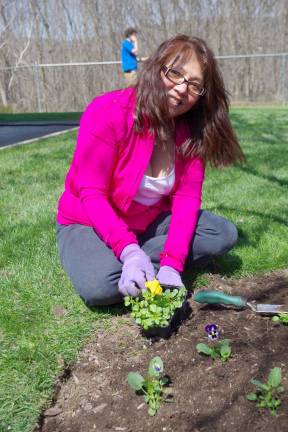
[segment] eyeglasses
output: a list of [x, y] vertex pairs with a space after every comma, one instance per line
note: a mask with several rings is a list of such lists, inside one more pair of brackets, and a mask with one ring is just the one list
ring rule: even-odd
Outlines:
[[195, 95], [202, 96], [206, 93], [206, 89], [202, 87], [198, 84], [192, 81], [187, 80], [181, 73], [176, 70], [172, 68], [170, 68], [164, 65], [162, 69], [166, 78], [173, 83], [177, 85], [182, 85], [180, 84], [186, 83], [187, 84], [188, 92]]

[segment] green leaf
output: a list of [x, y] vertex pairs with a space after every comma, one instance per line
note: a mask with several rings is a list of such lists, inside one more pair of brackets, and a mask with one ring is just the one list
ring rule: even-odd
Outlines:
[[250, 382], [256, 386], [256, 387], [260, 389], [262, 388], [262, 383], [258, 380], [254, 379], [253, 378]]
[[162, 359], [158, 356], [156, 356], [150, 361], [148, 371], [148, 375], [152, 377], [156, 377], [163, 373], [164, 368]]
[[124, 304], [125, 306], [129, 306], [131, 303], [130, 298], [131, 297], [128, 296], [124, 297]]
[[273, 399], [274, 403], [274, 405], [276, 408], [280, 406], [282, 402], [280, 401], [282, 400], [277, 399]]
[[152, 312], [157, 312], [158, 309], [156, 305], [154, 304], [152, 304], [149, 306], [149, 310]]
[[265, 400], [261, 401], [261, 402], [257, 404], [257, 407], [262, 408], [266, 408], [267, 406], [267, 404]]
[[211, 351], [212, 351], [211, 356], [213, 360], [214, 358], [214, 360], [220, 357], [221, 357], [220, 354], [216, 348], [212, 348]]
[[200, 353], [202, 353], [206, 355], [211, 356], [213, 354], [213, 350], [206, 345], [207, 344], [202, 343], [198, 343], [196, 346], [197, 351]]
[[157, 407], [156, 401], [154, 397], [154, 395], [150, 395], [152, 396], [149, 398], [149, 407], [153, 409], [156, 409]]
[[225, 345], [222, 345], [220, 349], [220, 353], [221, 357], [225, 358], [223, 359], [228, 359], [230, 357], [231, 353], [231, 347], [229, 345], [223, 344]]
[[154, 416], [156, 414], [157, 410], [153, 408], [149, 407], [148, 412], [149, 416]]
[[272, 317], [272, 321], [275, 322], [279, 322], [280, 321], [280, 317], [277, 315], [276, 315]]
[[288, 313], [280, 313], [279, 316], [281, 322], [285, 325], [287, 325], [288, 323]]
[[262, 389], [263, 390], [266, 392], [268, 392], [270, 390], [270, 386], [269, 385], [264, 383], [264, 385], [263, 383], [261, 387]]
[[137, 372], [129, 372], [128, 375], [128, 383], [131, 388], [136, 391], [142, 389], [143, 384], [144, 382], [144, 378]]
[[277, 367], [274, 367], [270, 372], [268, 378], [268, 384], [274, 388], [277, 388], [281, 383], [282, 376], [281, 372], [281, 368]]
[[246, 394], [246, 398], [251, 401], [256, 401], [257, 399], [257, 395], [255, 393], [251, 393], [247, 395]]

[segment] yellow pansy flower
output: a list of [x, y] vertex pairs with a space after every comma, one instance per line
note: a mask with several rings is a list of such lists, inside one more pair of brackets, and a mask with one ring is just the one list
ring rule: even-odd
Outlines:
[[148, 290], [154, 295], [161, 295], [163, 291], [161, 286], [158, 280], [157, 279], [153, 279], [155, 280], [145, 282], [145, 285]]

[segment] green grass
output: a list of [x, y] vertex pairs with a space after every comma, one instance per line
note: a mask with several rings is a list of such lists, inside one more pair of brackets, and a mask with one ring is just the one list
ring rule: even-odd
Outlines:
[[245, 276], [287, 266], [288, 260], [287, 230], [288, 220], [288, 172], [287, 168], [288, 158], [287, 146], [288, 140], [287, 109], [279, 108], [269, 109], [265, 107], [254, 109], [250, 108], [233, 108], [232, 113], [232, 120], [248, 161], [245, 165], [221, 170], [208, 169], [204, 189], [204, 208], [223, 215], [235, 223], [239, 232], [239, 244], [229, 255], [219, 260], [226, 275]]
[[60, 113], [54, 112], [56, 113], [21, 113], [17, 114], [9, 113], [0, 113], [0, 123], [12, 122], [39, 121], [63, 121], [67, 120], [78, 121], [82, 113], [78, 112], [66, 112]]
[[[55, 216], [57, 200], [62, 188], [63, 178], [69, 162], [75, 140], [76, 133], [69, 133], [69, 137], [43, 140], [41, 144], [34, 144], [13, 149], [2, 150], [0, 166], [1, 174], [1, 193], [0, 236], [1, 240], [0, 263], [0, 290], [1, 294], [0, 315], [0, 431], [6, 431], [21, 432], [30, 431], [47, 399], [51, 396], [55, 377], [63, 368], [73, 360], [85, 337], [101, 322], [113, 313], [117, 313], [117, 308], [104, 309], [93, 312], [89, 311], [74, 293], [58, 262], [55, 240]], [[62, 307], [63, 315], [57, 311]]]
[[[91, 332], [100, 326], [109, 325], [109, 318], [113, 314], [119, 314], [123, 309], [114, 307], [89, 311], [74, 292], [58, 261], [55, 237], [55, 215], [58, 197], [62, 191], [64, 176], [72, 156], [76, 133], [71, 132], [67, 135], [20, 147], [0, 151], [1, 188], [0, 201], [0, 296], [0, 431], [27, 432], [32, 430], [42, 408], [51, 398], [56, 376], [72, 361]], [[247, 157], [247, 165], [219, 170], [208, 169], [204, 188], [203, 207], [228, 218], [235, 222], [240, 232], [239, 245], [230, 253], [218, 260], [222, 273], [228, 276], [238, 277], [285, 267], [288, 261], [287, 223], [288, 205], [288, 151], [287, 109], [280, 108], [270, 109], [266, 108], [233, 108], [232, 119]], [[203, 273], [199, 273], [198, 283], [204, 283]]]

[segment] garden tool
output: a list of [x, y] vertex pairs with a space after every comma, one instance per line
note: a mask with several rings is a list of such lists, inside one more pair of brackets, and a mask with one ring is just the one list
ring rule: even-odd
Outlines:
[[271, 314], [273, 315], [281, 313], [288, 313], [288, 308], [283, 305], [273, 304], [257, 304], [253, 302], [248, 302], [246, 298], [239, 296], [235, 296], [224, 293], [220, 291], [202, 290], [197, 292], [196, 292], [192, 298], [195, 301], [199, 303], [203, 303], [221, 305], [233, 305], [239, 308], [250, 308], [254, 312], [262, 314]]

